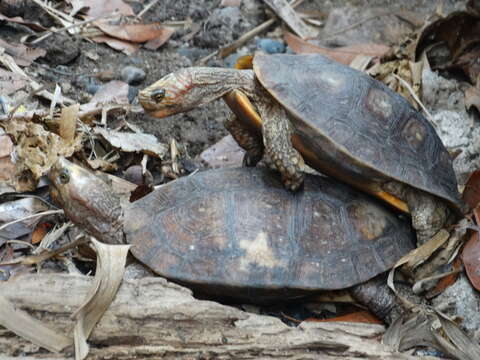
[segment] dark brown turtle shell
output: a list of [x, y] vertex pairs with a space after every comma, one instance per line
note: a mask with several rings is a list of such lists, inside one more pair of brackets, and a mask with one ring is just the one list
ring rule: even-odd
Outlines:
[[373, 199], [333, 180], [316, 176], [306, 176], [304, 191], [295, 194], [285, 191], [277, 175], [264, 169], [242, 168], [212, 170], [179, 179], [164, 186], [129, 206], [125, 211], [124, 230], [127, 242], [133, 245], [131, 250], [134, 256], [158, 274], [191, 287], [200, 287], [208, 292], [247, 298], [264, 299], [299, 295], [308, 291], [346, 288], [366, 281], [390, 268], [398, 259], [412, 249], [415, 237], [409, 225]]
[[378, 81], [361, 72], [320, 55], [256, 55], [253, 62], [255, 74], [260, 82], [290, 114], [295, 130], [293, 142], [310, 165], [321, 171], [382, 197], [382, 183], [393, 179], [446, 200], [457, 209], [461, 209], [463, 205], [460, 198], [450, 156], [431, 124], [402, 97]]

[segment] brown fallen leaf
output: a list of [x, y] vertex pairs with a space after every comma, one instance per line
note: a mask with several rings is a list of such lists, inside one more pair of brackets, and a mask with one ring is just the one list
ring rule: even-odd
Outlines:
[[40, 243], [45, 236], [52, 227], [52, 224], [45, 222], [40, 222], [36, 227], [32, 233], [31, 242], [32, 244], [36, 244]]
[[[480, 239], [478, 231], [473, 231], [470, 238], [465, 245], [462, 252], [462, 260], [465, 266], [466, 274], [474, 288], [480, 291]], [[477, 204], [473, 212], [477, 226], [480, 222], [480, 209]]]
[[17, 65], [22, 66], [29, 66], [35, 60], [40, 57], [42, 57], [46, 54], [46, 50], [41, 48], [31, 48], [19, 43], [20, 44], [11, 44], [1, 39], [0, 40], [0, 47], [3, 47], [5, 49], [5, 53], [13, 57]]
[[[477, 84], [477, 88], [472, 86], [465, 90], [465, 106], [467, 110], [469, 110], [473, 107], [477, 109], [480, 113], [480, 84]], [[479, 53], [479, 57], [480, 59], [480, 55]]]
[[103, 32], [107, 35], [114, 38], [135, 43], [141, 43], [158, 38], [172, 30], [166, 30], [160, 23], [144, 24], [133, 24], [115, 25], [109, 24], [105, 22], [95, 22], [95, 25]]
[[6, 16], [2, 14], [0, 14], [0, 20], [24, 25], [36, 31], [46, 31], [47, 29], [38, 23], [24, 20], [23, 18], [18, 16], [16, 17], [11, 18]]
[[476, 170], [470, 174], [465, 186], [462, 197], [464, 202], [472, 209], [476, 208], [480, 202], [480, 170]]
[[175, 29], [171, 27], [163, 27], [162, 30], [161, 34], [145, 43], [144, 47], [151, 50], [156, 50], [168, 41], [175, 31]]
[[328, 48], [317, 46], [294, 35], [288, 32], [285, 32], [284, 39], [287, 44], [295, 53], [304, 54], [314, 53], [323, 55], [348, 66], [358, 55], [364, 55], [378, 57], [378, 58], [386, 54], [390, 49], [388, 46], [374, 43], [369, 43], [347, 46], [336, 48]]
[[73, 141], [75, 134], [76, 126], [80, 104], [74, 104], [67, 107], [62, 108], [60, 116], [59, 134], [64, 140], [69, 141]]
[[9, 239], [15, 239], [25, 235], [30, 234], [40, 219], [37, 217], [31, 217], [34, 215], [48, 210], [48, 206], [42, 201], [36, 198], [29, 197], [0, 204], [0, 236]]
[[478, 80], [480, 73], [480, 63], [478, 60], [480, 57], [480, 36], [479, 39], [479, 43], [474, 46], [470, 48], [463, 54], [453, 61], [451, 65], [447, 66], [446, 69], [461, 69], [470, 80], [472, 84], [479, 86]]
[[332, 318], [326, 319], [309, 318], [304, 321], [319, 322], [349, 322], [364, 323], [379, 324], [383, 324], [383, 322], [369, 312], [364, 310], [357, 311], [347, 314]]
[[[424, 296], [428, 299], [430, 299], [438, 295], [444, 291], [449, 287], [455, 283], [458, 278], [460, 274], [459, 272], [455, 273], [452, 273], [440, 279], [440, 280], [435, 287]], [[453, 262], [452, 264], [453, 270], [459, 270], [462, 266], [460, 258], [457, 256]]]
[[90, 39], [98, 43], [104, 43], [116, 50], [117, 50], [121, 51], [127, 55], [131, 55], [135, 53], [139, 49], [139, 45], [131, 42], [121, 40], [107, 36], [97, 36]]
[[122, 0], [71, 0], [72, 6], [75, 8], [88, 8], [87, 13], [89, 17], [94, 18], [112, 14], [112, 13], [116, 13], [127, 16], [134, 16], [135, 14], [131, 6], [126, 3]]

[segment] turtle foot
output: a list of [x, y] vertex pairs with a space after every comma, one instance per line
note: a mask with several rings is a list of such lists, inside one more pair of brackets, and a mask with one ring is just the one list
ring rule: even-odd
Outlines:
[[286, 156], [282, 157], [278, 157], [274, 158], [273, 162], [276, 168], [281, 174], [283, 183], [286, 189], [291, 191], [295, 191], [299, 190], [302, 185], [304, 181], [305, 176], [304, 169], [304, 163], [303, 159], [299, 153], [292, 148], [291, 153]]

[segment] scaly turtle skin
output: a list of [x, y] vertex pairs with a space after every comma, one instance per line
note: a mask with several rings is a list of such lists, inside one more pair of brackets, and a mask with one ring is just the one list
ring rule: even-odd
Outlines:
[[421, 244], [451, 220], [451, 210], [458, 215], [463, 208], [449, 154], [430, 123], [402, 97], [367, 75], [319, 55], [256, 55], [253, 61], [253, 71], [215, 68], [187, 68], [168, 75], [139, 93], [139, 99], [146, 111], [157, 118], [189, 110], [223, 96], [235, 115], [226, 122], [227, 127], [239, 144], [247, 150], [246, 165], [253, 165], [260, 160], [265, 151], [281, 174], [286, 188], [296, 190], [303, 181], [304, 161], [317, 170], [339, 179], [380, 198], [402, 211], [410, 211], [414, 228]]
[[248, 168], [209, 170], [170, 182], [139, 200], [122, 207], [119, 200], [102, 179], [62, 158], [49, 174], [52, 185], [51, 196], [62, 207], [69, 218], [100, 240], [109, 243], [131, 243], [133, 255], [158, 274], [177, 282], [211, 293], [257, 301], [289, 298], [325, 289], [342, 289], [362, 283], [389, 269], [397, 260], [413, 248], [414, 234], [408, 222], [402, 221], [376, 201], [361, 193], [327, 178], [316, 176], [306, 176], [304, 190], [299, 193], [286, 192], [278, 178], [267, 170]]

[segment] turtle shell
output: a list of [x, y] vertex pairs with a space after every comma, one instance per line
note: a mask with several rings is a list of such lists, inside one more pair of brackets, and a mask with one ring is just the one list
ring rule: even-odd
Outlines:
[[463, 205], [459, 195], [451, 158], [431, 124], [401, 96], [368, 75], [320, 55], [257, 55], [253, 60], [255, 74], [262, 85], [288, 111], [295, 129], [294, 143], [309, 164], [318, 170], [373, 193], [381, 193], [383, 182], [395, 180], [447, 200], [454, 208], [461, 209]]
[[277, 175], [264, 169], [250, 168], [211, 170], [171, 182], [126, 208], [124, 230], [134, 256], [158, 274], [177, 282], [211, 293], [253, 299], [257, 301], [289, 297], [324, 289], [341, 289], [363, 282], [387, 270], [402, 256], [412, 249], [415, 238], [410, 226], [373, 199], [344, 185], [324, 177], [307, 175], [303, 192], [296, 193], [286, 192]]

